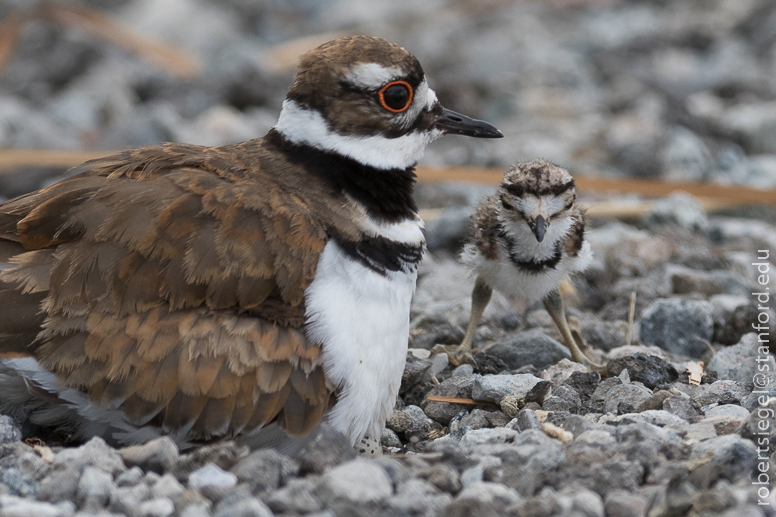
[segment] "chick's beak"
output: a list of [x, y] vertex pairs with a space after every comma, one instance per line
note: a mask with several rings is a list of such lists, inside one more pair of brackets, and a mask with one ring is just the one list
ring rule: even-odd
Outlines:
[[502, 138], [503, 134], [494, 126], [484, 121], [474, 119], [444, 108], [442, 114], [435, 119], [434, 127], [443, 131], [447, 134], [457, 134], [480, 138]]
[[546, 231], [549, 225], [548, 221], [545, 220], [543, 216], [539, 215], [536, 219], [528, 223], [532, 231], [535, 235], [538, 242], [542, 242], [546, 233]]

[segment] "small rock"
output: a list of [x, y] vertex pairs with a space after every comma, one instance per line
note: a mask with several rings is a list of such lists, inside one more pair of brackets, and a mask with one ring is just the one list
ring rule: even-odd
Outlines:
[[144, 483], [140, 483], [134, 486], [122, 487], [115, 488], [111, 493], [109, 505], [109, 510], [122, 514], [133, 515], [142, 502], [150, 498], [150, 488]]
[[168, 517], [174, 514], [175, 508], [173, 503], [171, 500], [164, 498], [157, 498], [142, 502], [135, 512], [139, 517]]
[[329, 426], [322, 426], [316, 437], [310, 442], [304, 446], [297, 456], [301, 475], [312, 473], [319, 474], [328, 468], [336, 466], [355, 458], [357, 454], [344, 435]]
[[225, 506], [217, 511], [213, 517], [274, 517], [273, 512], [261, 501], [255, 498], [247, 498], [237, 501], [234, 505]]
[[43, 479], [40, 485], [37, 496], [39, 500], [55, 503], [63, 501], [71, 501], [75, 499], [79, 481], [81, 475], [77, 466], [73, 466], [56, 469], [50, 474]]
[[527, 430], [517, 435], [512, 444], [508, 446], [480, 448], [479, 451], [487, 451], [500, 458], [501, 463], [485, 469], [484, 479], [499, 482], [515, 489], [523, 495], [531, 495], [542, 485], [545, 474], [557, 468], [566, 458], [564, 445], [556, 439], [551, 438], [539, 430]]
[[150, 441], [144, 444], [127, 447], [118, 451], [126, 466], [130, 468], [137, 466], [146, 471], [151, 471], [162, 474], [171, 469], [179, 457], [179, 451], [177, 445], [170, 437], [165, 436]]
[[[523, 400], [526, 404], [531, 403], [541, 404], [544, 403], [546, 397], [552, 388], [553, 384], [551, 381], [543, 380], [534, 385], [524, 396]], [[511, 396], [506, 398], [519, 400], [520, 397]]]
[[62, 466], [77, 465], [92, 465], [115, 476], [117, 474], [124, 472], [126, 468], [122, 459], [118, 452], [114, 449], [106, 444], [102, 438], [94, 437], [85, 444], [76, 448], [66, 448], [57, 453], [54, 459], [53, 466], [55, 468]]
[[114, 485], [112, 476], [108, 473], [96, 467], [89, 466], [85, 468], [79, 480], [76, 495], [76, 501], [80, 509], [95, 511], [107, 505], [112, 489]]
[[404, 433], [406, 439], [412, 443], [416, 443], [420, 441], [427, 440], [431, 435], [432, 431], [436, 430], [438, 431], [442, 429], [440, 424], [430, 419], [419, 406], [410, 405], [404, 408], [403, 412], [411, 418], [412, 423], [409, 429]]
[[626, 368], [631, 380], [643, 383], [647, 388], [652, 389], [661, 384], [672, 383], [678, 379], [678, 373], [672, 365], [659, 357], [640, 353], [637, 353], [630, 356], [621, 357], [611, 360], [607, 365], [607, 373], [611, 376], [617, 376]]
[[460, 441], [460, 445], [465, 452], [470, 452], [476, 447], [481, 445], [511, 443], [519, 433], [511, 429], [503, 428], [486, 428], [467, 432]]
[[[776, 379], [776, 359], [767, 352], [759, 355], [760, 344], [756, 333], [751, 332], [743, 336], [738, 344], [720, 349], [709, 362], [707, 370], [711, 372], [715, 372], [720, 380], [732, 380], [749, 384], [758, 372], [770, 372], [771, 385]], [[768, 370], [758, 370], [760, 365], [767, 366]], [[761, 356], [762, 361], [757, 360]]]
[[663, 402], [668, 398], [672, 396], [672, 392], [665, 390], [657, 390], [659, 391], [654, 391], [652, 395], [639, 406], [636, 410], [636, 412], [640, 412], [648, 410], [655, 410], [663, 408]]
[[508, 396], [524, 397], [541, 379], [529, 374], [519, 374], [515, 375], [475, 375], [472, 390], [472, 398], [476, 400], [481, 400], [499, 403], [503, 397]]
[[573, 433], [575, 437], [577, 437], [586, 431], [593, 429], [597, 427], [590, 419], [577, 415], [570, 415], [563, 424], [563, 428]]
[[7, 487], [8, 493], [14, 496], [29, 497], [35, 497], [39, 489], [38, 483], [27, 474], [18, 468], [14, 467], [5, 467], [0, 469], [0, 482]]
[[446, 517], [482, 517], [498, 515], [504, 515], [507, 508], [521, 499], [519, 493], [498, 483], [481, 482], [466, 486], [445, 510]]
[[433, 466], [430, 470], [424, 477], [433, 485], [444, 492], [447, 492], [451, 494], [456, 494], [461, 490], [462, 486], [458, 472], [451, 466], [447, 464], [438, 464]]
[[713, 404], [741, 404], [742, 400], [750, 393], [745, 384], [741, 382], [729, 380], [719, 380], [709, 384], [704, 384], [697, 386], [675, 383], [672, 387], [687, 394], [699, 404], [703, 407]]
[[681, 428], [687, 425], [686, 421], [680, 417], [663, 410], [649, 410], [638, 413], [628, 413], [616, 416], [608, 415], [601, 416], [600, 423], [611, 425], [624, 425], [642, 422], [661, 427], [668, 426], [673, 426]]
[[656, 300], [644, 310], [640, 324], [639, 336], [642, 342], [649, 345], [655, 345], [671, 353], [697, 358], [701, 358], [709, 349], [705, 343], [712, 338], [714, 329], [713, 320], [713, 307], [709, 302], [703, 301], [674, 299], [670, 298]]
[[116, 485], [120, 487], [127, 486], [133, 486], [140, 482], [144, 475], [143, 471], [138, 467], [133, 467], [128, 470], [120, 475], [116, 479]]
[[703, 421], [708, 422], [714, 425], [717, 435], [722, 435], [735, 433], [742, 427], [749, 417], [749, 411], [740, 406], [731, 404], [722, 404], [708, 410]]
[[384, 428], [381, 433], [381, 438], [380, 442], [383, 447], [402, 448], [402, 443], [400, 439], [396, 433], [390, 429]]
[[463, 364], [455, 368], [452, 372], [452, 376], [457, 377], [468, 377], [473, 375], [474, 369], [472, 365], [468, 364]]
[[288, 484], [280, 489], [272, 492], [266, 500], [267, 505], [273, 512], [280, 513], [296, 512], [301, 513], [307, 513], [319, 511], [321, 507], [317, 499], [313, 494], [315, 486], [315, 482], [309, 479], [302, 478], [290, 480]]
[[690, 425], [686, 429], [685, 439], [700, 441], [718, 436], [717, 435], [714, 425], [710, 422], [701, 421]]
[[604, 517], [604, 503], [600, 496], [596, 493], [587, 489], [583, 489], [575, 492], [571, 497], [572, 500], [571, 511], [583, 516], [588, 517]]
[[590, 411], [600, 413], [604, 412], [604, 407], [607, 394], [613, 387], [622, 385], [622, 381], [616, 377], [609, 377], [600, 382], [590, 397]]
[[714, 454], [710, 464], [716, 468], [716, 475], [733, 483], [751, 475], [755, 466], [757, 455], [757, 448], [752, 442], [737, 435], [731, 434], [705, 440], [695, 445], [692, 450], [691, 458], [699, 458], [710, 452]]
[[705, 297], [709, 297], [721, 294], [740, 295], [747, 294], [750, 290], [745, 279], [737, 273], [725, 270], [699, 271], [678, 265], [669, 265], [665, 273], [671, 281], [673, 292], [677, 294], [685, 294], [698, 293]]
[[498, 374], [508, 370], [506, 363], [500, 359], [484, 351], [474, 355], [473, 360], [476, 371], [483, 375], [490, 374]]
[[510, 421], [510, 417], [503, 412], [504, 411], [485, 411], [484, 415], [490, 427], [503, 427], [507, 425]]
[[623, 345], [626, 343], [628, 324], [626, 321], [613, 321], [591, 320], [590, 321], [580, 322], [580, 333], [587, 344], [596, 349], [608, 351]]
[[634, 412], [638, 407], [652, 395], [652, 392], [640, 383], [632, 383], [618, 385], [613, 387], [608, 391], [604, 400], [604, 408], [605, 413], [621, 414]]
[[4, 517], [71, 517], [75, 512], [75, 508], [72, 502], [67, 501], [56, 505], [50, 503], [35, 501], [29, 499], [12, 496], [2, 496], [0, 499], [0, 514]]
[[412, 417], [406, 412], [399, 410], [394, 410], [391, 417], [388, 421], [386, 425], [387, 428], [397, 433], [403, 433], [411, 429], [413, 422]]
[[[579, 375], [588, 373], [587, 367], [579, 363], [574, 362], [568, 359], [564, 359], [541, 371], [541, 378], [551, 382], [551, 384], [555, 386], [563, 384], [575, 374]], [[600, 374], [598, 379], [600, 382]]]
[[738, 432], [743, 437], [751, 440], [757, 444], [766, 441], [762, 438], [768, 438], [767, 444], [769, 452], [776, 451], [776, 397], [765, 398], [760, 400]]
[[173, 499], [185, 491], [185, 489], [172, 474], [168, 473], [161, 477], [151, 488], [151, 495], [155, 498], [164, 498]]
[[610, 433], [603, 430], [595, 429], [590, 429], [579, 434], [575, 439], [576, 442], [594, 445], [603, 449], [607, 449], [613, 447], [616, 443], [614, 436]]
[[584, 405], [588, 404], [592, 396], [601, 380], [601, 375], [597, 372], [573, 372], [564, 383], [565, 384], [573, 388], [578, 393], [583, 404]]
[[492, 427], [486, 416], [486, 412], [480, 409], [473, 409], [470, 413], [461, 418], [460, 425], [465, 427], [469, 427], [474, 430], [485, 428]]
[[365, 459], [358, 459], [342, 464], [328, 471], [320, 478], [314, 491], [315, 495], [326, 507], [339, 501], [360, 502], [380, 501], [390, 496], [393, 492], [391, 480], [383, 469], [373, 462]]
[[518, 413], [517, 418], [517, 430], [521, 432], [530, 429], [540, 429], [541, 424], [534, 410], [528, 409], [523, 409]]
[[608, 517], [642, 517], [647, 515], [647, 498], [639, 494], [620, 490], [615, 490], [608, 493], [604, 505], [605, 515]]
[[[575, 414], [580, 411], [582, 407], [582, 400], [578, 392], [572, 387], [567, 384], [565, 384], [553, 389], [552, 393], [554, 397], [561, 399], [566, 402], [568, 407], [565, 410]], [[547, 400], [543, 405], [543, 409], [549, 411], [556, 411], [561, 410], [560, 408], [556, 409], [550, 409], [547, 405]]]
[[556, 340], [548, 336], [540, 329], [527, 330], [505, 341], [495, 343], [487, 348], [486, 352], [490, 355], [498, 358], [504, 362], [511, 371], [528, 365], [532, 365], [541, 370], [556, 363], [561, 360], [571, 358], [569, 350]]
[[678, 416], [688, 422], [693, 423], [697, 422], [703, 417], [702, 412], [697, 402], [686, 396], [670, 396], [665, 399], [662, 406], [663, 410]]
[[20, 440], [22, 435], [20, 430], [16, 425], [14, 421], [10, 416], [0, 415], [0, 445], [16, 442]]
[[447, 353], [439, 353], [434, 356], [431, 360], [431, 366], [428, 372], [435, 376], [442, 372], [450, 365], [449, 358]]
[[272, 449], [259, 449], [237, 463], [231, 470], [240, 482], [249, 484], [253, 493], [260, 493], [276, 489], [284, 484], [299, 472], [299, 467], [294, 461]]
[[234, 473], [225, 471], [214, 464], [209, 463], [204, 466], [191, 473], [188, 478], [188, 484], [190, 488], [197, 490], [207, 486], [224, 489], [228, 489], [237, 485], [238, 478]]
[[386, 512], [386, 514], [397, 515], [441, 515], [450, 503], [452, 499], [451, 495], [447, 493], [440, 493], [438, 489], [431, 483], [422, 479], [409, 479], [399, 484], [396, 491], [396, 495], [389, 500], [388, 504], [392, 511]]

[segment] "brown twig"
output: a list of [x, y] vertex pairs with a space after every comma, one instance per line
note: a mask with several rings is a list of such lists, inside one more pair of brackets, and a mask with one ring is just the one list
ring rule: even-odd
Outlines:
[[499, 407], [498, 404], [488, 401], [484, 401], [467, 398], [461, 398], [441, 396], [428, 396], [427, 399], [429, 401], [438, 402], [442, 402], [458, 404], [471, 405], [478, 405], [495, 407]]
[[[684, 191], [698, 198], [707, 205], [717, 209], [727, 206], [746, 205], [776, 205], [776, 189], [759, 189], [735, 185], [722, 185], [692, 182], [671, 182], [632, 178], [606, 178], [574, 174], [575, 181], [579, 190], [604, 194], [610, 192], [639, 194], [645, 197], [662, 197], [677, 191]], [[452, 181], [485, 183], [498, 185], [503, 178], [504, 171], [500, 169], [462, 166], [442, 169], [425, 166], [419, 166], [417, 170], [419, 181], [428, 182]]]
[[[658, 180], [600, 178], [577, 174], [574, 179], [581, 191], [593, 191], [599, 194], [610, 192], [631, 193], [649, 197], [662, 197], [676, 190], [685, 191], [697, 197], [706, 210], [745, 205], [776, 205], [776, 190], [712, 184], [663, 182]], [[53, 167], [70, 168], [87, 160], [114, 154], [118, 151], [88, 151], [17, 149], [0, 149], [0, 175], [13, 173], [21, 167]], [[419, 166], [417, 170], [418, 181], [429, 183], [448, 181], [457, 181], [499, 184], [503, 177], [503, 171], [496, 169], [465, 167], [453, 167], [442, 169]], [[595, 217], [636, 218], [648, 214], [654, 204], [650, 201], [628, 202], [616, 201], [596, 201], [588, 203], [588, 216]], [[430, 220], [439, 215], [441, 211], [429, 209], [424, 211], [424, 218]]]
[[197, 59], [188, 53], [144, 34], [139, 33], [126, 25], [119, 22], [103, 11], [75, 4], [45, 1], [14, 11], [0, 26], [0, 76], [17, 45], [22, 26], [34, 19], [40, 19], [69, 28], [78, 29], [120, 46], [154, 63], [165, 70], [182, 78], [191, 78], [201, 73], [201, 67]]

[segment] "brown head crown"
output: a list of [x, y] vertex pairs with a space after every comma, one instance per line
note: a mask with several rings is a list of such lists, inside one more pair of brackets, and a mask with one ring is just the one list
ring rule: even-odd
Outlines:
[[[379, 38], [363, 36], [354, 36], [330, 41], [306, 53], [301, 57], [298, 70], [286, 98], [320, 113], [333, 129], [342, 134], [357, 136], [367, 136], [380, 132], [391, 138], [416, 129], [428, 129], [442, 110], [435, 97], [429, 100], [427, 84], [421, 65], [413, 55], [400, 46]], [[389, 104], [385, 104], [386, 88], [395, 87], [388, 91]]]
[[573, 193], [575, 185], [574, 180], [567, 170], [544, 160], [537, 159], [528, 162], [516, 163], [506, 172], [500, 188], [518, 197], [524, 197], [527, 193], [537, 197], [546, 196], [560, 196], [570, 192]]

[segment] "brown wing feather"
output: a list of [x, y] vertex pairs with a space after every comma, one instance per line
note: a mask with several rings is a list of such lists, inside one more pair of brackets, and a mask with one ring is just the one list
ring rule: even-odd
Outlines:
[[[0, 306], [14, 314], [14, 321], [0, 323], [0, 356], [32, 353], [67, 386], [86, 391], [98, 405], [122, 409], [128, 421], [137, 425], [156, 424], [169, 431], [189, 431], [191, 439], [207, 439], [249, 431], [276, 420], [295, 436], [309, 432], [327, 409], [331, 395], [322, 368], [320, 347], [304, 338], [304, 292], [313, 279], [318, 259], [328, 237], [319, 216], [322, 200], [305, 200], [292, 173], [271, 176], [260, 168], [264, 158], [260, 140], [231, 147], [209, 148], [176, 144], [138, 149], [82, 165], [81, 173], [43, 190], [0, 204], [0, 258], [12, 266], [0, 272]], [[354, 231], [337, 202], [331, 220], [345, 224], [342, 234]]]

